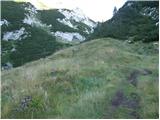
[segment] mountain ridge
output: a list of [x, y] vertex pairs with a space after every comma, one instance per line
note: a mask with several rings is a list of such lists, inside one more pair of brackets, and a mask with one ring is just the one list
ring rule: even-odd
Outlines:
[[157, 1], [144, 1], [146, 2], [140, 1], [127, 1], [114, 15], [110, 20], [104, 22], [99, 24], [97, 28], [96, 26], [94, 33], [90, 35], [91, 36], [87, 39], [91, 39], [103, 37], [111, 37], [120, 39], [124, 40], [128, 40], [132, 42], [137, 41], [150, 42], [154, 41], [158, 41], [159, 39], [159, 2]]
[[[90, 21], [87, 17], [79, 15], [75, 16], [76, 14], [74, 11], [62, 9], [62, 10], [55, 9], [53, 10], [42, 10], [40, 11], [35, 8], [31, 3], [27, 2], [21, 2], [17, 3], [12, 1], [1, 1], [2, 7], [2, 12], [1, 23], [0, 21], [2, 32], [1, 31], [2, 49], [2, 66], [7, 66], [8, 63], [13, 65], [15, 67], [21, 65], [26, 62], [29, 61], [43, 57], [45, 57], [45, 52], [47, 56], [48, 55], [61, 48], [66, 47], [79, 42], [85, 40], [86, 38], [93, 28], [92, 26], [88, 26], [86, 22], [84, 21], [89, 21], [94, 24], [97, 24], [92, 21]], [[73, 18], [64, 19], [68, 16], [66, 14], [66, 16], [61, 13], [68, 11], [67, 14], [68, 14]], [[68, 26], [69, 24], [67, 23], [73, 24], [77, 26], [75, 30], [72, 26]], [[40, 43], [40, 45], [36, 45], [36, 41]], [[32, 50], [28, 50], [29, 47]], [[76, 18], [77, 21], [73, 20]], [[52, 43], [51, 46], [49, 43]], [[37, 46], [37, 48], [34, 47]], [[47, 43], [48, 40], [48, 44]]]

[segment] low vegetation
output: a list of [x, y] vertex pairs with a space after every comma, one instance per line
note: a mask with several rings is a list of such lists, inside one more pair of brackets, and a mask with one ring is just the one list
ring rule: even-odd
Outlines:
[[[142, 43], [129, 44], [112, 38], [104, 38], [83, 43], [57, 52], [47, 58], [25, 64], [25, 65], [6, 71], [2, 71], [1, 93], [2, 97], [2, 108], [1, 110], [2, 118], [123, 118], [158, 118], [159, 114], [158, 113], [158, 52], [156, 52], [157, 48], [151, 43], [146, 44]], [[137, 47], [138, 44], [142, 47]]]

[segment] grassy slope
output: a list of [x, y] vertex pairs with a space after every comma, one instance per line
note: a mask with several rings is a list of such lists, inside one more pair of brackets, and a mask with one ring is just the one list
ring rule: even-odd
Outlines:
[[[158, 54], [146, 55], [135, 53], [136, 45], [130, 44], [109, 38], [100, 39], [88, 42], [57, 52], [50, 57], [26, 64], [24, 66], [13, 69], [9, 71], [2, 71], [2, 118], [158, 118]], [[22, 102], [26, 96], [31, 96], [32, 100], [26, 103], [29, 107], [23, 109]]]

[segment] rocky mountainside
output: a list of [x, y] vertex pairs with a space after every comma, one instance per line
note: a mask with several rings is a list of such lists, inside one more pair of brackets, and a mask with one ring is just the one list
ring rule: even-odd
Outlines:
[[[88, 18], [89, 17], [86, 17], [80, 9], [77, 8], [73, 10], [62, 9], [48, 10], [43, 10], [38, 12], [40, 12], [41, 20], [42, 21], [51, 25], [52, 26], [51, 28], [52, 34], [56, 35], [54, 36], [59, 36], [61, 34], [62, 39], [64, 37], [62, 36], [68, 33], [68, 35], [72, 35], [73, 33], [73, 36], [77, 37], [77, 39], [83, 41], [88, 34], [92, 33], [95, 27], [96, 27], [96, 23]], [[67, 38], [69, 39], [67, 40], [73, 40], [71, 39]], [[79, 33], [79, 37], [78, 35]], [[77, 36], [76, 35], [77, 33]]]
[[141, 41], [145, 42], [158, 41], [159, 39], [159, 1], [127, 1], [123, 6], [123, 7], [118, 10], [111, 19], [103, 23], [98, 24], [98, 25], [95, 29], [94, 33], [92, 34], [91, 35], [89, 39], [104, 37], [112, 37], [121, 39], [125, 40], [129, 40], [130, 42], [135, 41]]
[[96, 27], [96, 23], [88, 18], [83, 13], [80, 9], [70, 10], [65, 9], [43, 10], [38, 10], [30, 3], [21, 2], [19, 3], [11, 1], [1, 1], [2, 10], [2, 14], [0, 23], [2, 32], [1, 31], [2, 49], [2, 65], [6, 66], [9, 64], [14, 66], [18, 66], [32, 60], [47, 56], [57, 50], [70, 45], [71, 42], [77, 42], [84, 41], [89, 34], [93, 32], [94, 28]]

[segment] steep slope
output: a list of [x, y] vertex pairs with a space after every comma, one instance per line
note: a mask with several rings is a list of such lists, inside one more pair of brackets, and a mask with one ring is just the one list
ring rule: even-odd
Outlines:
[[114, 15], [111, 19], [103, 23], [99, 24], [95, 31], [90, 37], [90, 39], [94, 38], [107, 37], [112, 37], [121, 39], [125, 40], [129, 39], [131, 41], [142, 41], [146, 42], [157, 41], [159, 40], [159, 1], [127, 1], [122, 8], [119, 9]]
[[57, 10], [59, 9], [51, 10], [37, 10], [32, 4], [24, 2], [17, 3], [12, 1], [1, 1], [2, 10], [2, 14], [0, 23], [2, 32], [1, 31], [2, 49], [2, 65], [3, 69], [8, 68], [13, 66], [16, 67], [21, 65], [27, 62], [41, 58], [46, 56], [58, 50], [71, 45], [73, 41], [74, 42], [78, 42], [85, 40], [89, 33], [93, 32], [93, 27], [95, 27], [96, 23], [92, 21], [88, 18], [82, 14], [82, 12], [67, 10]]
[[15, 66], [13, 67], [19, 66], [27, 62], [38, 59], [45, 56], [49, 55], [55, 51], [68, 45], [63, 43], [57, 42], [55, 37], [50, 34], [49, 35], [49, 30], [47, 25], [38, 20], [37, 15], [38, 14], [35, 8], [29, 3], [17, 3], [10, 1], [1, 1], [2, 10], [1, 23], [1, 27], [2, 33], [1, 31], [2, 49], [2, 66], [3, 68], [8, 67]]
[[[93, 40], [67, 49], [61, 50], [46, 58], [34, 62], [28, 63], [23, 66], [7, 71], [2, 71], [2, 80], [1, 84], [2, 98], [2, 113], [1, 111], [2, 118], [123, 118], [158, 118], [158, 53], [153, 49], [151, 49], [152, 43], [147, 44], [139, 42], [132, 44], [109, 38], [105, 38], [101, 39]], [[140, 46], [150, 47], [149, 51], [143, 50]]]
[[[57, 37], [58, 35], [56, 34], [60, 33], [64, 33], [79, 34], [79, 36], [82, 36], [80, 39], [77, 34], [77, 37], [76, 35], [74, 36], [78, 38], [76, 39], [81, 41], [85, 40], [85, 37], [88, 37], [88, 34], [92, 33], [94, 28], [96, 27], [96, 23], [88, 18], [84, 14], [79, 8], [73, 10], [61, 9], [47, 10], [39, 11], [41, 15], [41, 20], [45, 23], [50, 24], [52, 25], [51, 30]], [[67, 39], [71, 41], [73, 39]], [[63, 36], [64, 35], [60, 36], [63, 37]]]

